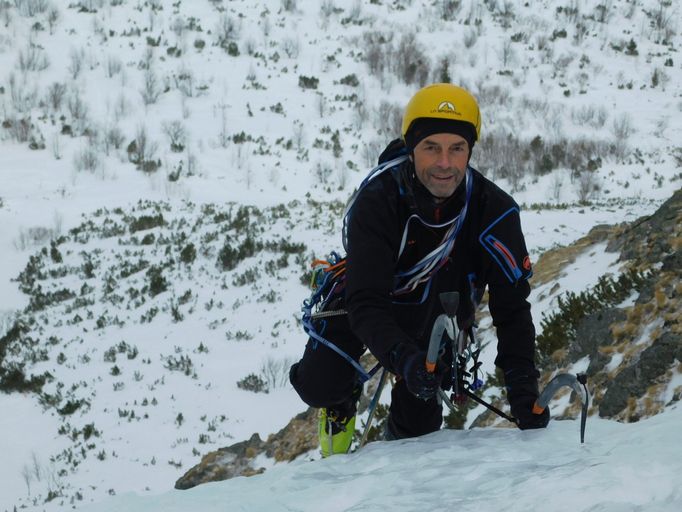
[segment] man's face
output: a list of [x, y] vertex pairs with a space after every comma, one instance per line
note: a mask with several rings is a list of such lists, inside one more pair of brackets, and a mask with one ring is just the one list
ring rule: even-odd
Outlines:
[[417, 177], [430, 193], [441, 202], [451, 196], [464, 178], [469, 154], [468, 144], [464, 138], [458, 135], [449, 133], [438, 133], [422, 139], [416, 146], [414, 150], [414, 164]]

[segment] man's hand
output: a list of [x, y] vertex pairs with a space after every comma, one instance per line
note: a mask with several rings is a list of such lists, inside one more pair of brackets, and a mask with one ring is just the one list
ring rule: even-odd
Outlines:
[[436, 395], [441, 383], [442, 377], [439, 366], [434, 373], [427, 372], [425, 365], [426, 361], [426, 352], [410, 346], [401, 346], [399, 349], [401, 352], [395, 365], [395, 368], [400, 376], [402, 376], [409, 391], [418, 398], [425, 400], [432, 398]]
[[539, 374], [534, 368], [520, 368], [506, 371], [504, 373], [508, 400], [510, 405], [512, 414], [518, 421], [519, 428], [523, 430], [544, 428], [548, 425], [550, 417], [548, 409], [545, 409], [542, 414], [534, 414], [532, 411], [534, 403], [539, 395], [537, 378]]

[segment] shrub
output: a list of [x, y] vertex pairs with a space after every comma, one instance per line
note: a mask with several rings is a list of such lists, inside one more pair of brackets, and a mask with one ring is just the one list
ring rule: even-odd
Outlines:
[[137, 169], [150, 173], [156, 171], [161, 164], [159, 160], [155, 160], [158, 147], [158, 143], [149, 140], [145, 126], [138, 127], [136, 138], [127, 146], [128, 160], [136, 165]]
[[239, 246], [235, 247], [230, 238], [227, 238], [218, 255], [218, 264], [220, 269], [227, 271], [233, 270], [238, 265], [240, 261], [252, 256], [258, 251], [262, 249], [262, 243], [258, 242], [248, 235]]
[[[375, 111], [375, 127], [379, 132], [388, 134], [391, 137], [397, 137], [401, 134], [402, 116], [402, 107], [396, 103], [392, 103], [386, 100], [382, 100]], [[373, 162], [379, 153], [377, 153], [372, 160]]]
[[542, 331], [537, 337], [537, 350], [542, 362], [548, 362], [552, 354], [557, 350], [568, 346], [575, 339], [577, 326], [582, 319], [599, 310], [615, 306], [630, 296], [633, 290], [639, 291], [646, 281], [651, 278], [651, 273], [646, 273], [630, 270], [615, 279], [610, 276], [601, 276], [595, 286], [590, 289], [577, 294], [569, 292], [558, 298], [558, 306], [555, 312], [548, 315], [544, 314], [541, 321]]
[[409, 85], [414, 84], [421, 86], [425, 85], [430, 73], [430, 64], [428, 58], [417, 41], [415, 33], [408, 33], [402, 37], [392, 58], [395, 64], [395, 70], [396, 74], [404, 83]]
[[38, 376], [33, 375], [29, 378], [26, 377], [22, 367], [11, 365], [8, 369], [0, 368], [0, 390], [7, 393], [14, 392], [40, 392], [48, 378], [49, 374], [46, 373]]
[[143, 87], [140, 91], [145, 106], [155, 104], [162, 92], [157, 75], [151, 67], [145, 70], [144, 77]]
[[39, 285], [32, 293], [27, 309], [30, 311], [39, 311], [44, 309], [49, 306], [75, 298], [78, 294], [66, 288], [55, 291], [43, 292]]
[[231, 45], [236, 45], [235, 41], [239, 39], [239, 23], [233, 18], [225, 14], [222, 14], [219, 19], [218, 23], [215, 30], [216, 42], [217, 45], [230, 53], [229, 49]]
[[98, 168], [100, 163], [98, 153], [96, 149], [90, 146], [87, 146], [74, 154], [74, 167], [78, 172], [85, 171], [93, 172]]
[[627, 55], [633, 56], [637, 56], [639, 53], [637, 49], [637, 45], [633, 38], [627, 43], [625, 53]]
[[54, 82], [48, 88], [46, 95], [46, 100], [49, 106], [56, 112], [60, 111], [66, 92], [66, 85], [62, 83]]
[[175, 87], [186, 97], [194, 97], [196, 93], [196, 80], [192, 71], [184, 66], [180, 66], [176, 75], [175, 72], [172, 76]]
[[182, 373], [187, 376], [190, 376], [194, 374], [194, 370], [193, 363], [190, 357], [184, 355], [177, 358], [174, 356], [169, 356], [165, 358], [164, 367], [171, 371], [178, 371]]
[[55, 241], [51, 241], [50, 256], [53, 262], [56, 263], [60, 263], [64, 260], [60, 252], [57, 248]]
[[346, 85], [353, 87], [355, 87], [359, 86], [359, 81], [356, 75], [356, 74], [353, 73], [342, 78], [340, 81], [341, 84]]
[[190, 264], [195, 261], [196, 255], [196, 250], [194, 244], [190, 243], [183, 248], [180, 253], [180, 261], [187, 264]]
[[68, 400], [66, 404], [62, 407], [56, 410], [60, 415], [64, 416], [73, 414], [75, 412], [85, 404], [88, 403], [84, 400], [81, 399], [77, 400]]
[[612, 133], [617, 140], [626, 140], [634, 133], [634, 129], [631, 117], [627, 113], [623, 113], [623, 114], [617, 117], [613, 120], [611, 129]]
[[147, 233], [142, 239], [140, 242], [141, 245], [153, 245], [155, 241], [155, 235], [152, 233]]
[[25, 118], [23, 119], [8, 119], [2, 122], [3, 128], [7, 129], [11, 138], [15, 139], [17, 142], [22, 143], [29, 141], [32, 130], [32, 125], [29, 118]]
[[125, 138], [123, 133], [117, 126], [113, 126], [107, 128], [104, 133], [103, 142], [105, 151], [107, 155], [110, 153], [111, 149], [120, 149], [124, 142]]
[[19, 51], [17, 65], [20, 71], [24, 72], [31, 71], [41, 71], [47, 69], [49, 66], [49, 60], [45, 52], [42, 48], [31, 43], [24, 49]]
[[559, 30], [554, 30], [551, 37], [550, 38], [551, 41], [554, 41], [559, 38], [565, 38], [567, 37], [567, 33], [565, 29], [561, 29]]
[[459, 430], [464, 429], [467, 419], [468, 413], [478, 405], [472, 400], [468, 400], [463, 404], [458, 404], [455, 410], [450, 409], [444, 420], [445, 427], [448, 429], [455, 429]]
[[105, 63], [105, 74], [108, 78], [112, 78], [121, 72], [123, 67], [123, 63], [119, 57], [113, 55], [109, 55]]
[[151, 229], [157, 227], [163, 226], [166, 224], [162, 214], [158, 213], [160, 214], [154, 215], [143, 215], [139, 217], [132, 219], [129, 223], [129, 227], [130, 233], [134, 233], [140, 231]]
[[50, 6], [47, 0], [14, 0], [14, 3], [18, 11], [22, 16], [27, 17], [33, 17], [37, 15], [45, 12]]
[[283, 9], [287, 12], [288, 12], [292, 13], [296, 11], [297, 7], [297, 0], [281, 0], [281, 4]]
[[438, 13], [440, 17], [443, 21], [454, 21], [461, 10], [462, 4], [462, 0], [440, 0], [437, 4]]
[[237, 249], [233, 247], [229, 240], [226, 240], [218, 255], [218, 262], [220, 267], [224, 270], [232, 270], [238, 265], [239, 261], [239, 253]]
[[94, 423], [90, 423], [85, 425], [82, 431], [83, 439], [87, 441], [90, 437], [98, 437], [100, 436], [100, 432], [95, 428], [95, 424]]
[[228, 54], [229, 55], [235, 57], [239, 56], [240, 54], [237, 43], [233, 41], [232, 41], [228, 43], [226, 48], [225, 49]]
[[239, 381], [237, 383], [238, 388], [256, 393], [268, 393], [269, 390], [265, 381], [259, 376], [253, 373], [251, 373]]
[[390, 59], [392, 34], [387, 35], [373, 30], [363, 34], [364, 46], [364, 50], [363, 55], [371, 73], [376, 76], [380, 77], [384, 72]]
[[319, 83], [319, 79], [315, 77], [311, 77], [300, 75], [298, 85], [303, 89], [317, 89]]
[[298, 58], [300, 51], [300, 44], [298, 40], [294, 38], [288, 37], [283, 40], [281, 44], [283, 50], [289, 58], [296, 59]]
[[153, 266], [148, 269], [146, 274], [148, 281], [148, 290], [151, 297], [154, 297], [168, 289], [168, 283], [162, 273], [163, 269], [158, 266]]
[[469, 49], [473, 47], [476, 43], [479, 35], [477, 30], [472, 28], [468, 28], [464, 33], [463, 38], [463, 43], [465, 48]]
[[280, 359], [278, 360], [270, 356], [261, 364], [260, 372], [266, 382], [268, 389], [274, 389], [283, 387], [287, 385], [289, 381], [289, 370], [294, 361], [289, 358]]
[[246, 286], [244, 285], [255, 283], [259, 279], [260, 275], [260, 271], [257, 267], [246, 269], [243, 273], [237, 275], [233, 278], [232, 283], [234, 286], [241, 287]]
[[182, 152], [184, 151], [187, 135], [185, 127], [182, 121], [176, 120], [169, 122], [163, 122], [162, 129], [164, 133], [168, 138], [170, 142], [170, 148], [172, 152]]

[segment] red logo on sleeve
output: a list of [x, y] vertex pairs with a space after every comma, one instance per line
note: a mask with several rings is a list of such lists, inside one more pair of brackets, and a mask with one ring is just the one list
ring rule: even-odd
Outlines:
[[522, 263], [524, 270], [529, 271], [531, 270], [532, 266], [531, 261], [528, 255], [527, 254], [523, 260], [523, 263]]

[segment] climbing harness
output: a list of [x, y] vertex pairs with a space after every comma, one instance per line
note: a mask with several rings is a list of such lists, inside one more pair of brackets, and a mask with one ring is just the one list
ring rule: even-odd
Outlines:
[[332, 303], [340, 303], [345, 287], [345, 269], [346, 260], [337, 253], [333, 251], [327, 260], [315, 260], [311, 283], [313, 292], [309, 298], [304, 300], [302, 308], [302, 322], [304, 330], [316, 343], [321, 343], [338, 354], [357, 370], [360, 383], [364, 383], [372, 377], [380, 367], [379, 363], [368, 372], [353, 358], [335, 344], [323, 336], [329, 317], [346, 315], [347, 311], [343, 309], [328, 309]]

